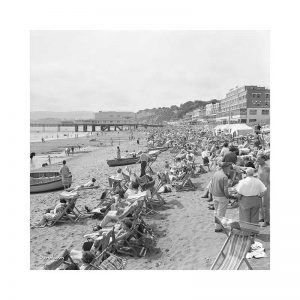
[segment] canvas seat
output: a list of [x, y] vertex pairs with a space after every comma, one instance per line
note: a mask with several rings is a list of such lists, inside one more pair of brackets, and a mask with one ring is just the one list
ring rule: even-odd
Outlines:
[[228, 232], [225, 227], [223, 222], [220, 219], [216, 218], [216, 220], [222, 227], [224, 231], [227, 235], [227, 238], [211, 268], [211, 270], [239, 270], [243, 262], [247, 265], [248, 269], [252, 270], [251, 266], [246, 258], [246, 254], [248, 253], [256, 235], [259, 233], [257, 226], [253, 226], [250, 224], [241, 224], [237, 220], [230, 223], [231, 230]]

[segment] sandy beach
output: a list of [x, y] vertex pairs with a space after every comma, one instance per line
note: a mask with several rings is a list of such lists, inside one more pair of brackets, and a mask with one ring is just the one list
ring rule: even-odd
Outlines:
[[[156, 269], [190, 269], [204, 270], [209, 269], [226, 239], [226, 234], [214, 232], [214, 211], [208, 209], [208, 202], [201, 197], [205, 188], [213, 173], [209, 172], [191, 180], [197, 185], [197, 191], [187, 191], [162, 194], [167, 204], [159, 210], [157, 214], [144, 217], [145, 222], [151, 226], [157, 238], [156, 246], [142, 258], [128, 258], [127, 269], [137, 270]], [[108, 186], [108, 177], [116, 172], [116, 168], [109, 168], [105, 160], [116, 156], [116, 145], [110, 147], [109, 142], [111, 136], [123, 138], [120, 144], [122, 153], [126, 150], [131, 151], [138, 150], [136, 141], [128, 141], [128, 131], [118, 134], [114, 133], [106, 134], [107, 140], [106, 146], [98, 147], [88, 153], [68, 157], [67, 163], [73, 175], [73, 186], [85, 183], [93, 177], [97, 179], [96, 183], [100, 185], [100, 189], [93, 189], [80, 191], [80, 196], [77, 201], [77, 207], [81, 210], [86, 205], [91, 208], [95, 207], [98, 203], [96, 199], [104, 188]], [[31, 229], [30, 242], [31, 253], [30, 264], [31, 269], [42, 269], [46, 262], [58, 256], [64, 248], [79, 249], [84, 241], [83, 235], [92, 232], [92, 227], [100, 221], [89, 218], [75, 224], [65, 223], [51, 227]], [[59, 191], [47, 193], [30, 195], [30, 224], [40, 219], [46, 209], [56, 204], [59, 200]], [[264, 245], [268, 258], [250, 259], [250, 263], [254, 269], [265, 270], [270, 269], [270, 254], [269, 227], [256, 239]], [[46, 143], [31, 143], [31, 151], [43, 154], [71, 145], [72, 141], [68, 140], [50, 141]], [[160, 171], [165, 161], [171, 161], [174, 154], [167, 151], [160, 154], [153, 166], [154, 173]], [[227, 217], [238, 219], [238, 209], [227, 209]], [[89, 138], [80, 138], [75, 141], [90, 147], [93, 142], [89, 142]], [[145, 133], [135, 134], [141, 138], [140, 149], [146, 145]], [[139, 165], [133, 165], [131, 169], [139, 171]], [[202, 161], [198, 156], [196, 161]]]

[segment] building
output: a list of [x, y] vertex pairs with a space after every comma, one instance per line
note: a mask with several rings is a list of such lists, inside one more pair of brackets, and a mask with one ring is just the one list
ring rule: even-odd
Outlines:
[[122, 112], [112, 111], [108, 111], [102, 112], [104, 111], [100, 111], [96, 113], [95, 114], [95, 119], [97, 123], [108, 124], [119, 124], [117, 123], [124, 124], [132, 124], [136, 123], [136, 114], [132, 112]]
[[205, 118], [207, 122], [207, 123], [214, 124], [216, 123], [217, 114], [220, 110], [220, 100], [214, 100], [213, 102], [206, 105], [205, 108]]
[[225, 98], [221, 100], [220, 106], [220, 110], [217, 114], [216, 121], [221, 124], [232, 123], [269, 123], [270, 119], [270, 90], [264, 87], [252, 86], [243, 86], [232, 89], [227, 93]]

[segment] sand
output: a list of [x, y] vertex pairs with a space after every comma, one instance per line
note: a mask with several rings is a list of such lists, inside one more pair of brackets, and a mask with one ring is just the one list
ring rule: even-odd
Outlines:
[[[226, 234], [214, 232], [214, 211], [208, 209], [208, 204], [206, 200], [201, 198], [203, 191], [214, 172], [210, 172], [192, 180], [197, 187], [196, 191], [173, 192], [162, 195], [168, 204], [158, 210], [157, 214], [145, 216], [144, 220], [152, 227], [157, 238], [157, 242], [154, 248], [143, 258], [128, 258], [127, 269], [135, 270], [158, 269], [177, 269], [202, 270], [209, 269], [223, 244], [226, 239]], [[31, 250], [30, 265], [31, 269], [41, 269], [46, 262], [58, 256], [64, 248], [79, 249], [85, 240], [84, 235], [92, 232], [92, 227], [99, 222], [98, 220], [86, 219], [79, 223], [64, 223], [51, 227], [31, 229], [30, 242]], [[116, 145], [112, 146], [98, 147], [95, 151], [69, 158], [67, 163], [73, 175], [73, 186], [85, 183], [94, 176], [101, 188], [81, 191], [76, 205], [81, 210], [86, 205], [92, 208], [99, 202], [95, 199], [100, 195], [102, 189], [108, 186], [108, 176], [116, 172], [116, 168], [109, 168], [105, 159], [114, 158]], [[40, 219], [45, 209], [54, 205], [59, 201], [59, 191], [48, 193], [30, 195], [30, 223]], [[268, 256], [267, 258], [251, 259], [250, 263], [254, 269], [266, 270], [270, 269], [270, 253], [269, 228], [264, 229], [265, 234], [259, 236], [257, 240], [262, 242]], [[167, 151], [160, 154], [153, 166], [154, 173], [161, 170], [165, 160], [171, 160], [174, 155]], [[137, 150], [136, 141], [128, 141], [128, 133], [121, 133], [121, 136], [127, 137], [121, 144], [121, 151], [128, 150], [128, 151]], [[226, 216], [233, 218], [238, 218], [238, 209], [229, 209]], [[139, 171], [139, 165], [133, 165], [133, 169]], [[145, 138], [141, 147], [146, 145]], [[61, 140], [51, 142], [61, 143]]]

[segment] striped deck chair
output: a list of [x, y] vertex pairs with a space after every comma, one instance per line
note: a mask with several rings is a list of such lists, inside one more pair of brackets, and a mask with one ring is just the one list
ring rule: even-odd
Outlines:
[[[83, 270], [88, 270], [99, 269], [100, 265], [104, 259], [106, 259], [107, 255], [113, 248], [115, 244], [115, 237], [114, 228], [113, 226], [110, 230], [105, 233], [102, 234], [101, 237], [96, 238], [91, 249], [91, 251], [95, 253], [100, 252], [93, 260], [93, 261], [85, 266], [84, 266]], [[101, 252], [100, 250], [99, 252], [100, 248], [101, 246]]]
[[129, 255], [135, 257], [141, 257], [146, 255], [148, 248], [147, 241], [149, 245], [149, 239], [154, 242], [154, 235], [151, 229], [144, 221], [140, 215], [141, 213], [133, 218], [127, 218], [132, 221], [132, 225], [128, 232], [116, 238], [115, 248], [117, 252], [122, 254]]
[[157, 157], [158, 156], [154, 156], [150, 158], [146, 167], [146, 174], [154, 175], [155, 173], [152, 168], [153, 167], [151, 167], [154, 162], [156, 161]]
[[248, 268], [248, 269], [252, 270], [251, 266], [246, 258], [246, 255], [249, 251], [252, 244], [254, 240], [254, 235], [258, 232], [245, 231], [236, 229], [232, 229], [229, 234], [223, 246], [213, 264], [210, 270], [238, 270], [241, 266], [244, 261]]
[[183, 177], [182, 180], [178, 181], [175, 181], [174, 184], [175, 188], [177, 192], [180, 191], [192, 190], [192, 191], [196, 190], [196, 187], [191, 180], [192, 173], [191, 169], [190, 171], [189, 169]]
[[78, 221], [84, 218], [89, 217], [89, 215], [82, 214], [75, 205], [78, 198], [79, 197], [74, 197], [73, 199], [69, 199], [67, 205], [64, 209], [62, 213], [61, 213], [53, 220], [47, 225], [50, 226], [50, 227], [55, 225], [56, 223], [61, 222], [69, 222], [69, 221], [73, 223]]
[[162, 183], [157, 183], [159, 184], [155, 186], [155, 180], [149, 181], [148, 177], [145, 175], [141, 177], [137, 177], [137, 180], [143, 191], [149, 190], [149, 192], [146, 198], [145, 197], [146, 210], [146, 214], [148, 214], [151, 212], [155, 212], [154, 208], [153, 210], [154, 205], [158, 205], [160, 206], [166, 203], [164, 199], [158, 193], [159, 188], [160, 190], [161, 184]]

